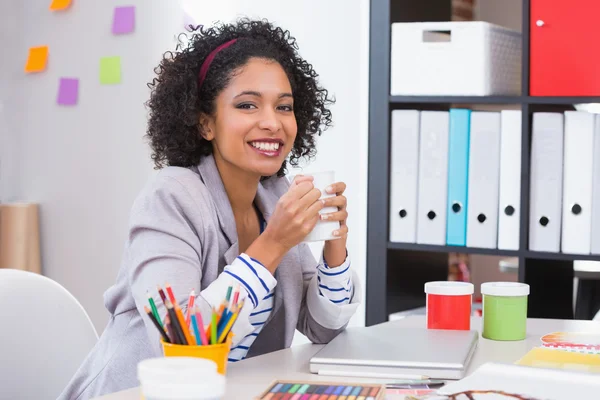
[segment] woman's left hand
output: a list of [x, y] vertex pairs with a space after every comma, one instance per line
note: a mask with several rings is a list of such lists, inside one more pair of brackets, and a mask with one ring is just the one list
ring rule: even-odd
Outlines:
[[332, 234], [340, 239], [326, 241], [324, 247], [324, 257], [329, 267], [333, 268], [339, 266], [344, 263], [347, 254], [346, 249], [346, 244], [348, 232], [347, 219], [348, 215], [347, 208], [347, 199], [343, 194], [347, 185], [343, 182], [338, 182], [329, 186], [326, 190], [328, 194], [335, 194], [336, 196], [323, 199], [324, 207], [336, 207], [338, 210], [334, 212], [321, 214], [321, 220], [328, 221], [338, 221], [341, 227]]

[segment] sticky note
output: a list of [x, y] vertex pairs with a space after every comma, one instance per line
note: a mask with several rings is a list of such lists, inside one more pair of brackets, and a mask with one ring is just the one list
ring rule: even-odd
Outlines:
[[50, 10], [55, 11], [63, 10], [69, 7], [71, 3], [71, 0], [52, 0], [52, 1], [50, 5]]
[[115, 7], [113, 17], [112, 34], [124, 34], [133, 32], [135, 23], [135, 6], [126, 6], [122, 7]]
[[104, 57], [100, 59], [100, 84], [117, 84], [121, 82], [121, 66], [120, 57], [116, 56], [111, 57]]
[[29, 53], [25, 68], [25, 72], [31, 73], [32, 72], [39, 72], [43, 71], [46, 67], [48, 55], [48, 46], [40, 46], [38, 47], [32, 47], [29, 49]]
[[73, 105], [77, 104], [78, 96], [78, 88], [79, 80], [76, 78], [60, 78], [59, 82], [59, 86], [57, 98], [57, 103], [61, 105]]

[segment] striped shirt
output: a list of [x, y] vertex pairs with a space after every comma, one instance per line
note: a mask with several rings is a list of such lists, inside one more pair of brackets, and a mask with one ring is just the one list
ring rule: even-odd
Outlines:
[[[231, 349], [229, 357], [229, 362], [235, 362], [244, 359], [252, 344], [258, 336], [273, 310], [275, 280], [268, 270], [259, 262], [249, 257], [245, 254], [241, 254], [232, 264], [227, 266], [223, 272], [235, 278], [241, 288], [245, 290], [247, 297], [252, 304], [253, 308], [249, 315], [249, 322], [255, 328]], [[340, 267], [330, 268], [321, 256], [321, 260], [317, 268], [318, 289], [319, 294], [335, 304], [342, 305], [349, 304], [353, 296], [353, 285], [348, 257]]]

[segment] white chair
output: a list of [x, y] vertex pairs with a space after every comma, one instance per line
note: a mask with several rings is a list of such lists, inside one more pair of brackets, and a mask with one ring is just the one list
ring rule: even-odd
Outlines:
[[0, 269], [0, 381], [0, 399], [56, 399], [99, 338], [97, 333], [86, 312], [77, 300], [63, 287], [51, 279], [31, 272], [9, 269]]

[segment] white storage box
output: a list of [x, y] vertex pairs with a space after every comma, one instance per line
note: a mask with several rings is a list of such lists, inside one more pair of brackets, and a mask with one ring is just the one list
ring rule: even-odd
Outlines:
[[521, 33], [485, 22], [478, 21], [468, 22], [440, 22], [394, 23], [391, 30], [391, 95], [441, 95], [464, 96], [521, 95]]

